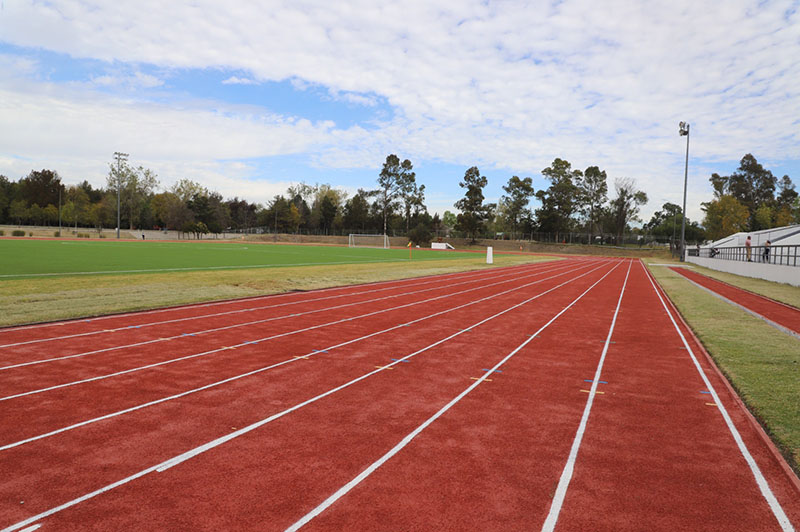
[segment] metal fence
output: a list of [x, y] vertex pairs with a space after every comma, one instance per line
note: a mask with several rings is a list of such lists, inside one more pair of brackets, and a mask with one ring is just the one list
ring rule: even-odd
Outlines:
[[768, 247], [764, 246], [752, 246], [749, 250], [746, 246], [697, 249], [688, 249], [688, 255], [715, 259], [756, 262], [794, 266], [800, 266], [800, 245], [772, 245]]

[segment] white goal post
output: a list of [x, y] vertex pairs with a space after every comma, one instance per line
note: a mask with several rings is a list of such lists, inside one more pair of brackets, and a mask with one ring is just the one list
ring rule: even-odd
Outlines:
[[348, 246], [351, 248], [358, 247], [390, 249], [388, 236], [384, 234], [349, 234], [349, 242]]

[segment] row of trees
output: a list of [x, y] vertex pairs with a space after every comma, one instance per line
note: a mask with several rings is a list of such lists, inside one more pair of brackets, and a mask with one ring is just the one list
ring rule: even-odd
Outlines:
[[779, 179], [760, 164], [752, 154], [746, 154], [741, 160], [738, 170], [727, 176], [722, 176], [716, 173], [712, 174], [710, 181], [715, 194], [711, 201], [703, 203], [703, 209], [705, 213], [704, 224], [708, 239], [715, 240], [739, 231], [754, 231], [793, 224], [800, 223], [800, 200], [794, 185], [787, 174]]
[[[483, 190], [487, 183], [487, 177], [481, 176], [478, 167], [468, 169], [460, 186], [465, 189], [465, 196], [454, 204], [461, 213], [457, 215], [455, 228], [475, 238], [479, 234], [487, 232], [509, 234], [514, 238], [521, 234], [537, 232], [553, 234], [558, 241], [562, 235], [573, 232], [588, 233], [588, 241], [594, 242], [593, 235], [613, 234], [619, 242], [623, 233], [630, 230], [630, 224], [638, 219], [640, 208], [648, 202], [646, 193], [636, 189], [634, 180], [627, 178], [615, 179], [615, 197], [609, 200], [608, 193], [607, 173], [596, 166], [590, 166], [584, 171], [572, 168], [571, 163], [563, 159], [557, 158], [541, 172], [550, 183], [548, 188], [535, 191], [531, 177], [520, 178], [513, 175], [503, 187], [504, 193], [497, 204], [484, 202]], [[529, 208], [530, 200], [536, 197], [540, 202], [540, 208], [533, 210]]]
[[[581, 171], [559, 157], [541, 172], [550, 184], [537, 192], [530, 177], [512, 176], [502, 188], [504, 193], [496, 204], [485, 201], [484, 190], [488, 182], [476, 166], [468, 169], [459, 184], [465, 195], [454, 204], [458, 212], [430, 215], [425, 204], [425, 186], [417, 182], [412, 163], [393, 154], [387, 156], [373, 190], [360, 189], [352, 196], [329, 185], [295, 184], [263, 206], [239, 198], [227, 199], [187, 178], [160, 192], [159, 180], [152, 170], [127, 164], [109, 165], [106, 188], [96, 189], [86, 182], [65, 187], [55, 170], [33, 171], [16, 183], [0, 175], [0, 223], [53, 225], [61, 218], [65, 225], [99, 228], [116, 226], [117, 192], [119, 188], [121, 226], [133, 229], [165, 228], [191, 233], [258, 230], [272, 232], [338, 234], [349, 232], [403, 234], [419, 244], [429, 241], [435, 233], [454, 231], [470, 238], [501, 235], [516, 238], [524, 234], [547, 233], [560, 241], [568, 233], [585, 233], [591, 243], [602, 235], [614, 235], [617, 242], [638, 217], [648, 198], [629, 177], [614, 179], [614, 196], [610, 199], [607, 173], [594, 165]], [[741, 230], [756, 230], [800, 221], [800, 205], [795, 187], [787, 175], [778, 180], [749, 154], [742, 159], [739, 169], [729, 176], [711, 175], [715, 199], [704, 204], [704, 227], [687, 219], [687, 242], [714, 239]], [[678, 205], [666, 202], [639, 231], [674, 242], [681, 225], [683, 213]], [[540, 205], [533, 210], [529, 203], [536, 197]]]

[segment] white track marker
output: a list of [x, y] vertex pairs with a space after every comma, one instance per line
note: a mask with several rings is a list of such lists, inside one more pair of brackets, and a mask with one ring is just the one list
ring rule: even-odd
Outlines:
[[[84, 321], [88, 318], [91, 322], [102, 320], [123, 318], [124, 317], [157, 314], [224, 305], [245, 301], [253, 301], [306, 295], [306, 292], [286, 292], [284, 293], [209, 302], [174, 306], [165, 308], [151, 310], [120, 313], [66, 321], [40, 323], [28, 325], [14, 326], [0, 329], [0, 334], [14, 331], [61, 326], [78, 321]], [[414, 277], [415, 280], [427, 280], [439, 278], [459, 278], [477, 274], [476, 278], [488, 270], [472, 270], [472, 271]], [[517, 265], [492, 269], [493, 272], [521, 269], [531, 266], [545, 266], [553, 263], [554, 261]], [[362, 284], [357, 286], [379, 286], [400, 283], [409, 279], [396, 279]], [[313, 293], [329, 292], [352, 289], [352, 285], [345, 285], [326, 288], [314, 289]], [[391, 285], [384, 289], [392, 289]], [[413, 283], [416, 285], [425, 283]], [[353, 294], [341, 294], [344, 296]]]
[[542, 531], [552, 532], [555, 528], [566, 493], [573, 474], [578, 453], [586, 427], [601, 376], [602, 369], [611, 340], [631, 268], [632, 262], [629, 262], [628, 270], [619, 297], [610, 327], [594, 376], [582, 417], [570, 450], [567, 461], [560, 477], [554, 497], [547, 517], [542, 527]]
[[[0, 446], [0, 451], [2, 451], [94, 423], [182, 397], [257, 374], [297, 361], [299, 357], [292, 358], [264, 367], [183, 392], [107, 414], [22, 440]], [[416, 323], [476, 304], [534, 284], [535, 282], [489, 296], [404, 323], [390, 328], [378, 331], [334, 345], [326, 347], [322, 350], [315, 350], [300, 357], [306, 360], [310, 357], [324, 351], [329, 351], [389, 332]], [[575, 280], [601, 268], [602, 265], [535, 296], [525, 301], [526, 303]], [[462, 332], [466, 332], [466, 329], [457, 334], [447, 337], [445, 341], [453, 338]], [[435, 343], [420, 351], [415, 354], [440, 344]], [[489, 318], [494, 318], [508, 311], [507, 310]], [[406, 359], [400, 359], [401, 362]]]
[[710, 394], [713, 398], [739, 450], [749, 467], [762, 494], [779, 524], [784, 532], [794, 532], [795, 528], [789, 520], [780, 504], [774, 495], [766, 479], [752, 456], [714, 388], [709, 380], [677, 323], [655, 283], [651, 274], [642, 263], [642, 267], [668, 316], [688, 352], [690, 357]]
[[288, 532], [294, 532], [302, 527], [324, 511], [368, 477], [382, 465], [405, 447], [426, 428], [445, 413], [479, 385], [529, 343], [559, 317], [575, 304], [619, 266], [620, 261], [616, 266], [610, 270], [553, 317], [535, 333], [529, 337], [481, 377], [400, 441], [400, 442], [349, 482], [343, 486], [319, 505], [285, 530]]
[[[234, 345], [233, 347], [240, 347], [250, 344], [255, 344], [274, 339], [293, 335], [354, 320], [372, 316], [454, 296], [473, 291], [480, 290], [496, 285], [506, 283], [511, 281], [501, 281], [461, 291], [376, 311], [352, 317], [294, 330]], [[224, 346], [219, 348], [180, 357], [112, 373], [38, 389], [6, 396], [0, 398], [0, 402], [26, 396], [105, 379], [165, 365], [225, 351], [229, 346]], [[581, 265], [580, 267], [545, 278], [536, 281], [529, 284], [536, 284], [586, 267]], [[513, 281], [536, 275], [532, 274], [526, 276], [516, 277]], [[233, 328], [238, 325], [231, 326], [215, 329], [220, 330]]]
[[[106, 333], [123, 331], [133, 328], [141, 328], [215, 317], [282, 307], [286, 306], [359, 295], [400, 288], [405, 288], [392, 286], [365, 291], [314, 298], [271, 305], [260, 306], [202, 315], [145, 323], [134, 326], [122, 326], [112, 329], [104, 329], [66, 335], [29, 340], [0, 345], [0, 349], [19, 346], [88, 336]], [[372, 302], [393, 297], [398, 297], [443, 288], [438, 286], [428, 288], [360, 302], [350, 303], [349, 305]], [[449, 284], [444, 288], [485, 280], [486, 279], [476, 276], [463, 281]], [[484, 276], [489, 279], [496, 279], [514, 275], [516, 271], [500, 275]], [[312, 310], [305, 313], [318, 312], [333, 308], [342, 308], [340, 307], [329, 307]], [[409, 286], [431, 284], [429, 281], [425, 283], [413, 283]], [[10, 366], [0, 367], [0, 369], [5, 369]], [[63, 325], [68, 322], [59, 322]], [[452, 281], [448, 278], [445, 282]], [[274, 317], [278, 319], [283, 317]]]

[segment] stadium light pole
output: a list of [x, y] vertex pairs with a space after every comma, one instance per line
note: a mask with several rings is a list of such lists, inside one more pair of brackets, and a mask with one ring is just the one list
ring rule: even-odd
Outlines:
[[685, 248], [685, 235], [686, 213], [686, 200], [687, 192], [688, 170], [689, 138], [690, 128], [690, 124], [685, 122], [680, 122], [679, 127], [679, 136], [687, 136], [685, 164], [684, 187], [683, 200], [682, 219], [680, 261], [685, 262], [686, 253]]
[[114, 152], [114, 156], [116, 160], [117, 164], [117, 225], [116, 236], [118, 240], [120, 237], [120, 199], [121, 177], [121, 163], [127, 160], [128, 154], [120, 152]]

